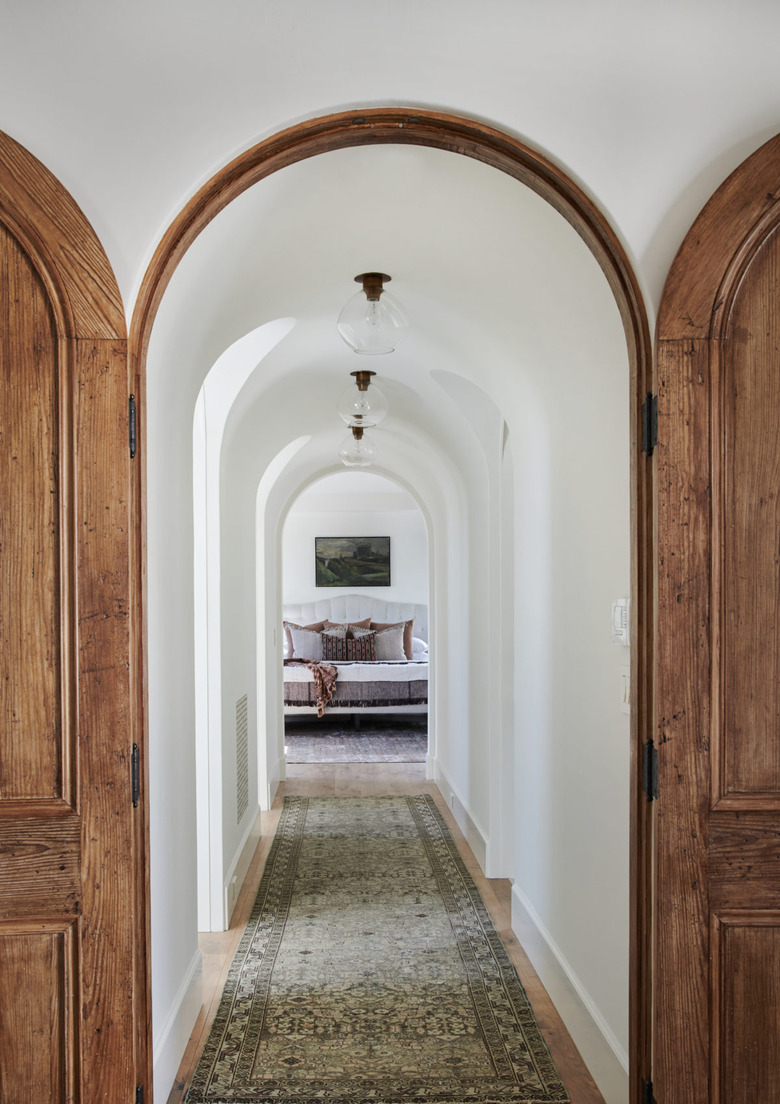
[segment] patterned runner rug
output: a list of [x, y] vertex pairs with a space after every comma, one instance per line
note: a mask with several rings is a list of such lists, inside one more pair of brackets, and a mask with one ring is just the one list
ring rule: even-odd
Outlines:
[[563, 1104], [568, 1098], [535, 1022], [527, 998], [475, 886], [431, 797], [425, 796], [381, 798], [287, 798], [255, 904], [231, 968], [217, 1015], [186, 1098], [190, 1104], [254, 1104], [261, 1101], [294, 1104], [467, 1104]]

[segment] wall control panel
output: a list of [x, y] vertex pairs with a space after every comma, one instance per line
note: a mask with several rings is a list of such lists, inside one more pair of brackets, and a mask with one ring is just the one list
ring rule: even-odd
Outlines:
[[621, 598], [612, 602], [612, 637], [614, 645], [630, 647], [630, 598]]

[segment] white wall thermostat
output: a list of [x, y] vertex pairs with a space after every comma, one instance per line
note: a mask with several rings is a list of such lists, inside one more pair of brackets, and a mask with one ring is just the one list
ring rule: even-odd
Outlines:
[[630, 599], [623, 598], [612, 602], [612, 637], [614, 645], [630, 647]]

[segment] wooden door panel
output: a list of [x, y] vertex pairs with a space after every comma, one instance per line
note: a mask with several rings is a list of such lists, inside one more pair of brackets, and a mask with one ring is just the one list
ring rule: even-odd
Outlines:
[[709, 471], [709, 361], [707, 342], [659, 343], [657, 369], [658, 377], [659, 445], [656, 451], [658, 531], [657, 566], [658, 577], [656, 722], [658, 735], [658, 799], [655, 828], [655, 870], [656, 898], [653, 1043], [655, 1095], [660, 1104], [708, 1104], [709, 1050], [707, 953], [709, 916], [706, 856], [699, 843], [707, 838], [709, 799], [710, 674], [709, 567], [710, 476]]
[[658, 587], [656, 712], [659, 792], [655, 820], [654, 1094], [660, 1104], [745, 1104], [777, 1098], [780, 1077], [780, 573], [780, 201], [780, 137], [759, 150], [718, 191], [694, 224], [670, 273], [659, 314], [657, 360], [659, 443], [657, 451]]
[[[749, 1104], [776, 1099], [780, 1073], [780, 912], [737, 910], [712, 914], [712, 947], [713, 999], [712, 1104]], [[771, 1045], [761, 1045], [766, 1039]]]
[[774, 230], [755, 253], [740, 282], [729, 316], [722, 352], [716, 409], [722, 412], [715, 425], [714, 445], [715, 486], [724, 492], [715, 499], [714, 567], [717, 589], [721, 591], [720, 644], [714, 655], [721, 720], [714, 732], [716, 762], [720, 767], [713, 798], [747, 810], [756, 806], [755, 798], [762, 796], [780, 804], [780, 636], [776, 630], [780, 620], [780, 435], [776, 432], [780, 404], [780, 362], [777, 355], [780, 336], [780, 231]]
[[15, 597], [0, 604], [0, 800], [50, 800], [63, 797], [63, 719], [68, 712], [63, 696], [63, 640], [61, 551], [63, 502], [69, 488], [62, 485], [60, 438], [59, 351], [52, 312], [41, 279], [16, 239], [0, 226], [0, 317], [13, 323], [3, 327], [3, 370], [0, 376], [0, 408], [5, 412], [0, 427], [0, 465], [4, 486], [0, 501], [0, 584], [3, 594]]
[[0, 1035], [3, 1041], [0, 1051], [0, 1097], [4, 1104], [28, 1104], [32, 1101], [78, 1100], [73, 1032], [77, 1017], [77, 996], [75, 954], [74, 922], [70, 924], [42, 923], [0, 924]]
[[[131, 545], [134, 540], [127, 419], [129, 386], [127, 347], [113, 277], [95, 236], [72, 201], [36, 161], [0, 133], [0, 467], [5, 481], [0, 500], [0, 1099], [4, 1103], [92, 1104], [135, 1100], [139, 1084], [151, 1100], [148, 1069], [147, 934], [144, 803], [132, 806], [131, 748], [139, 738], [132, 708], [135, 649], [131, 636]], [[29, 231], [13, 204], [27, 205], [35, 226]]]

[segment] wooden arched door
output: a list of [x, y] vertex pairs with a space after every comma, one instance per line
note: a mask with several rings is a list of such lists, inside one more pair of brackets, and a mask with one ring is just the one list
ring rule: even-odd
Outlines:
[[0, 134], [0, 691], [0, 1096], [5, 1103], [128, 1101], [147, 1081], [147, 991], [143, 792], [133, 805], [132, 780], [136, 666], [131, 638], [132, 570], [131, 458], [128, 446], [128, 376], [125, 322], [116, 281], [95, 234], [67, 192], [36, 159], [7, 136]]
[[699, 216], [676, 258], [665, 287], [658, 323], [657, 573], [658, 581], [656, 733], [659, 792], [656, 817], [654, 1092], [659, 1104], [744, 1104], [778, 1099], [780, 1080], [780, 431], [780, 136], [763, 146], [725, 182]]

